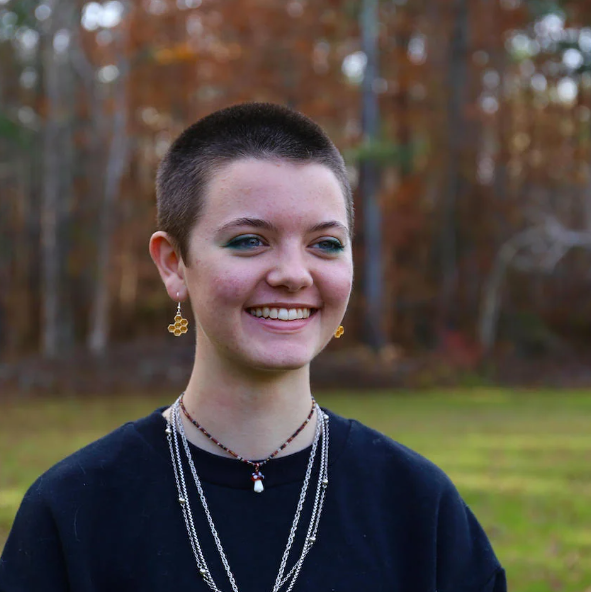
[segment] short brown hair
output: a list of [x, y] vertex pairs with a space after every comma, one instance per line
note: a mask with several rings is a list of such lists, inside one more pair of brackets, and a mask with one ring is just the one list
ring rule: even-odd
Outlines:
[[353, 232], [353, 203], [351, 189], [344, 161], [340, 153], [319, 125], [304, 115], [287, 107], [270, 103], [247, 103], [236, 105], [211, 113], [186, 129], [172, 144], [159, 166], [156, 184], [159, 229], [168, 233], [184, 261], [188, 264], [188, 245], [190, 233], [201, 213], [208, 182], [221, 167], [241, 158], [258, 158], [263, 160], [282, 159], [294, 162], [323, 164], [334, 173], [342, 189], [346, 205], [349, 231]]

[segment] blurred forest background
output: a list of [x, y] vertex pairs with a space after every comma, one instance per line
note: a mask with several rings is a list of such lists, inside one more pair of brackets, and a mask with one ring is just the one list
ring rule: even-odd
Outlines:
[[344, 154], [356, 193], [355, 287], [342, 339], [334, 340], [312, 366], [313, 387], [321, 404], [378, 429], [432, 459], [448, 473], [485, 528], [509, 576], [510, 589], [526, 592], [591, 592], [591, 390], [591, 0], [0, 0], [0, 469], [0, 549], [25, 492], [37, 476], [61, 458], [119, 425], [169, 403], [186, 384], [195, 349], [191, 334], [177, 339], [166, 331], [177, 309], [167, 296], [147, 251], [149, 235], [155, 230], [154, 172], [171, 141], [190, 123], [219, 108], [243, 101], [270, 101], [290, 105], [320, 122]]
[[182, 346], [165, 330], [174, 311], [147, 252], [148, 237], [155, 228], [154, 176], [157, 165], [173, 138], [192, 122], [218, 108], [248, 100], [282, 102], [306, 113], [322, 125], [345, 155], [355, 190], [357, 218], [355, 255], [357, 284], [345, 323], [346, 337], [331, 345], [320, 368], [349, 382], [369, 367], [377, 383], [415, 385], [487, 378], [501, 381], [591, 384], [591, 130], [591, 2], [587, 0], [161, 0], [0, 0], [0, 384], [23, 390], [50, 389], [61, 383], [82, 391], [108, 379], [147, 385], [182, 380], [193, 353], [189, 337]]

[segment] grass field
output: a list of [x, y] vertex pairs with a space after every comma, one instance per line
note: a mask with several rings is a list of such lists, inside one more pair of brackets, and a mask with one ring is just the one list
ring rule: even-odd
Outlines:
[[[506, 390], [482, 389], [449, 393], [317, 393], [320, 404], [346, 416], [355, 417], [422, 453], [443, 468], [450, 476], [489, 534], [499, 558], [506, 568], [511, 592], [591, 592], [591, 392], [514, 392]], [[137, 418], [170, 401], [169, 396], [147, 398], [61, 399], [4, 403], [0, 423], [0, 545], [1, 549], [24, 491], [42, 471], [67, 454], [130, 419]]]

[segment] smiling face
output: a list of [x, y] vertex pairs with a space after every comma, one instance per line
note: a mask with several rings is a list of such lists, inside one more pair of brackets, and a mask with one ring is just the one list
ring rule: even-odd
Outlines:
[[202, 214], [191, 233], [188, 263], [182, 270], [197, 324], [197, 342], [200, 356], [220, 356], [238, 365], [265, 370], [285, 370], [299, 368], [309, 363], [329, 342], [344, 315], [352, 287], [352, 258], [344, 197], [334, 174], [325, 166], [318, 164], [296, 164], [279, 160], [240, 159], [225, 166], [210, 182]]

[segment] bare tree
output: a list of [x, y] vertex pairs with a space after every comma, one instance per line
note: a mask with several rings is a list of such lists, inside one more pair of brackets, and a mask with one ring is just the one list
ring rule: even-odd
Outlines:
[[60, 355], [69, 345], [70, 317], [64, 280], [65, 260], [67, 256], [67, 218], [70, 205], [72, 176], [71, 163], [72, 152], [71, 139], [71, 99], [73, 95], [72, 80], [66, 52], [68, 32], [75, 25], [74, 18], [75, 12], [70, 4], [62, 0], [55, 3], [42, 36], [42, 58], [44, 89], [47, 100], [47, 110], [43, 135], [43, 177], [41, 215], [42, 288], [42, 348], [45, 355], [51, 358]]
[[439, 246], [439, 257], [441, 269], [441, 286], [439, 306], [440, 321], [444, 326], [447, 321], [457, 285], [458, 276], [457, 219], [457, 201], [463, 190], [463, 158], [467, 132], [465, 120], [468, 100], [468, 42], [469, 24], [467, 0], [452, 0], [452, 16], [453, 28], [449, 47], [448, 86], [449, 97], [448, 104], [448, 157], [447, 168], [448, 172], [447, 185], [442, 197], [442, 222]]
[[110, 143], [106, 163], [104, 191], [100, 215], [95, 288], [93, 292], [93, 298], [90, 321], [91, 321], [88, 343], [89, 349], [95, 353], [102, 353], [107, 348], [109, 331], [110, 301], [109, 270], [111, 266], [111, 254], [116, 213], [116, 204], [122, 177], [126, 167], [128, 154], [128, 142], [127, 123], [128, 102], [127, 85], [130, 67], [127, 44], [128, 30], [125, 22], [119, 27], [120, 57], [117, 66], [119, 72], [114, 93], [114, 105]]
[[484, 351], [489, 353], [495, 345], [496, 331], [500, 310], [502, 284], [507, 270], [512, 267], [528, 273], [553, 273], [559, 263], [569, 251], [575, 248], [582, 248], [591, 251], [591, 225], [582, 230], [574, 230], [567, 227], [553, 214], [535, 212], [537, 220], [529, 227], [514, 235], [503, 244], [499, 250], [492, 270], [484, 289], [479, 324], [479, 339]]
[[386, 343], [382, 323], [383, 306], [382, 299], [383, 287], [381, 213], [378, 201], [379, 185], [379, 174], [378, 165], [372, 157], [372, 150], [378, 138], [379, 124], [379, 112], [376, 91], [376, 80], [378, 76], [378, 0], [364, 0], [361, 13], [362, 48], [367, 58], [366, 66], [362, 84], [362, 129], [364, 142], [371, 149], [360, 164], [360, 187], [363, 211], [365, 254], [364, 278], [365, 310], [368, 343], [374, 350], [378, 350]]

